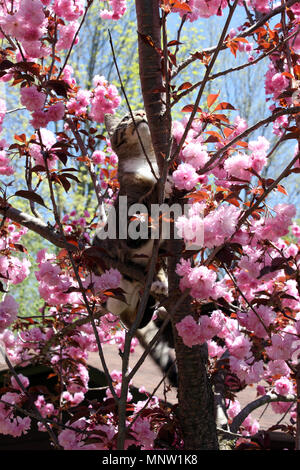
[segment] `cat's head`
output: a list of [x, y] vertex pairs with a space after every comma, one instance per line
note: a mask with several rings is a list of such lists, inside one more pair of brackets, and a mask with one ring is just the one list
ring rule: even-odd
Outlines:
[[133, 155], [136, 153], [142, 153], [142, 148], [140, 142], [141, 138], [146, 151], [152, 151], [152, 147], [150, 133], [145, 110], [138, 110], [133, 112], [133, 120], [130, 113], [121, 118], [111, 114], [105, 114], [105, 125], [110, 138], [112, 149], [121, 157], [129, 154]]

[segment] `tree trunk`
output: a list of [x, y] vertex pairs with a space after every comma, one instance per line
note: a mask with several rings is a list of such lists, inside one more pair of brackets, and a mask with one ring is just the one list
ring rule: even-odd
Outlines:
[[170, 136], [171, 120], [170, 112], [163, 103], [165, 97], [163, 92], [162, 63], [162, 57], [158, 52], [161, 48], [161, 29], [158, 0], [136, 0], [137, 25], [138, 29], [139, 70], [142, 91], [145, 109], [149, 125], [153, 147], [160, 170], [162, 170], [164, 158], [167, 154]]
[[[169, 310], [172, 316], [172, 321], [175, 340], [175, 348], [178, 368], [179, 382], [178, 395], [180, 420], [186, 449], [218, 449], [214, 410], [214, 399], [212, 389], [207, 373], [207, 351], [204, 345], [191, 348], [184, 345], [177, 333], [175, 325], [187, 315], [191, 314], [191, 298], [187, 297], [175, 313], [171, 304]], [[165, 92], [162, 75], [161, 55], [158, 51], [161, 47], [161, 25], [158, 0], [136, 0], [136, 5], [138, 32], [139, 60], [141, 87], [153, 145], [159, 167], [162, 169], [165, 155], [168, 155], [170, 140], [171, 119], [170, 110], [166, 105]], [[176, 265], [180, 258], [182, 251], [182, 240], [169, 240], [168, 252], [174, 254], [169, 263], [169, 292], [179, 292], [178, 278], [175, 272]], [[180, 201], [173, 199], [173, 203]], [[169, 303], [175, 303], [173, 299]]]
[[[215, 419], [215, 414], [214, 397], [211, 384], [207, 372], [207, 362], [208, 356], [206, 344], [194, 346], [191, 348], [186, 346], [178, 335], [175, 325], [182, 320], [185, 316], [193, 314], [192, 310], [191, 297], [187, 296], [176, 310], [172, 312], [172, 303], [169, 310], [172, 316], [173, 331], [178, 372], [178, 393], [179, 413], [180, 421], [184, 439], [184, 445], [185, 449], [194, 450], [218, 450], [218, 443]], [[182, 248], [180, 240], [170, 240], [168, 250], [173, 255], [168, 262], [168, 266], [169, 292], [179, 292], [179, 285], [178, 278], [175, 272], [176, 265], [180, 258]]]

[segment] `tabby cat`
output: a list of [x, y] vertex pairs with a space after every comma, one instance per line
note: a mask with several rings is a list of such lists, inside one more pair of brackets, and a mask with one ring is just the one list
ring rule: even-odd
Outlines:
[[[157, 180], [159, 173], [155, 156], [151, 141], [150, 133], [145, 113], [142, 109], [133, 113], [134, 121], [130, 115], [126, 115], [121, 120], [112, 115], [106, 115], [105, 123], [111, 142], [112, 148], [119, 158], [118, 169], [119, 193], [115, 203], [116, 217], [116, 239], [103, 238], [101, 231], [107, 231], [107, 225], [97, 231], [93, 243], [106, 250], [110, 257], [117, 259], [124, 263], [128, 262], [138, 265], [146, 273], [149, 260], [151, 258], [154, 240], [141, 238], [133, 239], [129, 237], [125, 239], [119, 239], [120, 229], [119, 224], [120, 196], [126, 196], [128, 208], [137, 203], [144, 204], [150, 214], [151, 204], [158, 203]], [[142, 320], [136, 334], [142, 346], [146, 347], [157, 332], [166, 312], [163, 308], [157, 308], [156, 294], [167, 294], [167, 282], [165, 271], [161, 268], [156, 275]], [[124, 324], [129, 328], [135, 318], [144, 287], [142, 283], [123, 275], [121, 287], [125, 293], [126, 303], [120, 300], [109, 298], [106, 307], [112, 313], [119, 316]], [[172, 328], [170, 322], [159, 340], [151, 351], [150, 355], [159, 366], [164, 373], [168, 372], [168, 379], [172, 385], [177, 385], [177, 377], [172, 350]], [[126, 218], [125, 223], [129, 224], [131, 217]], [[155, 312], [156, 320], [152, 319]]]

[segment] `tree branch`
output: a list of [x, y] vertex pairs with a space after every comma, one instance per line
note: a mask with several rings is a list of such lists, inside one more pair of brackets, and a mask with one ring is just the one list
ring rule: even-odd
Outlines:
[[[281, 5], [273, 10], [269, 13], [261, 17], [256, 23], [252, 25], [236, 37], [231, 39], [242, 38], [247, 37], [255, 32], [255, 30], [262, 26], [270, 19], [283, 11], [287, 8], [298, 2], [298, 0], [289, 0], [283, 5]], [[191, 56], [180, 64], [178, 66], [174, 73], [173, 72], [172, 78], [174, 78], [185, 68], [189, 65], [196, 60], [198, 60], [194, 52]], [[205, 49], [201, 52], [204, 54], [210, 54], [214, 53], [218, 46], [218, 45]], [[219, 50], [223, 50], [228, 47], [224, 44]]]
[[284, 396], [273, 393], [267, 393], [266, 395], [262, 396], [245, 406], [235, 418], [234, 418], [230, 427], [231, 432], [237, 433], [240, 427], [249, 414], [258, 408], [266, 404], [273, 402], [295, 402], [296, 400], [295, 395], [290, 395]]
[[253, 132], [261, 127], [266, 125], [274, 121], [279, 117], [286, 115], [291, 115], [300, 113], [300, 106], [296, 106], [286, 109], [285, 108], [258, 122], [244, 131], [225, 145], [213, 155], [213, 156], [199, 172], [200, 174], [204, 174], [213, 169], [211, 165], [234, 144], [243, 139]]
[[[211, 81], [222, 76], [238, 71], [242, 70], [250, 66], [254, 65], [275, 52], [280, 47], [285, 44], [299, 33], [299, 27], [298, 29], [270, 50], [262, 54], [251, 62], [245, 62], [244, 64], [221, 71], [209, 76], [207, 81]], [[203, 80], [201, 80], [182, 92], [178, 95], [176, 97], [171, 105], [172, 107], [178, 103], [181, 99], [192, 92], [202, 84]]]
[[48, 241], [54, 245], [60, 248], [67, 248], [73, 251], [77, 249], [74, 245], [67, 243], [55, 229], [38, 218], [30, 215], [10, 206], [5, 207], [0, 207], [0, 214], [25, 227], [41, 236]]

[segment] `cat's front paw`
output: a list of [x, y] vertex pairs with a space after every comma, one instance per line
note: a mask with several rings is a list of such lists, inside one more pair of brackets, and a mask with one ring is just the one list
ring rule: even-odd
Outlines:
[[151, 286], [151, 292], [154, 294], [159, 295], [163, 295], [167, 296], [168, 292], [168, 285], [164, 282], [157, 280], [153, 282]]
[[165, 199], [166, 199], [170, 198], [173, 191], [174, 183], [172, 175], [168, 175], [166, 181], [164, 191], [165, 195]]

